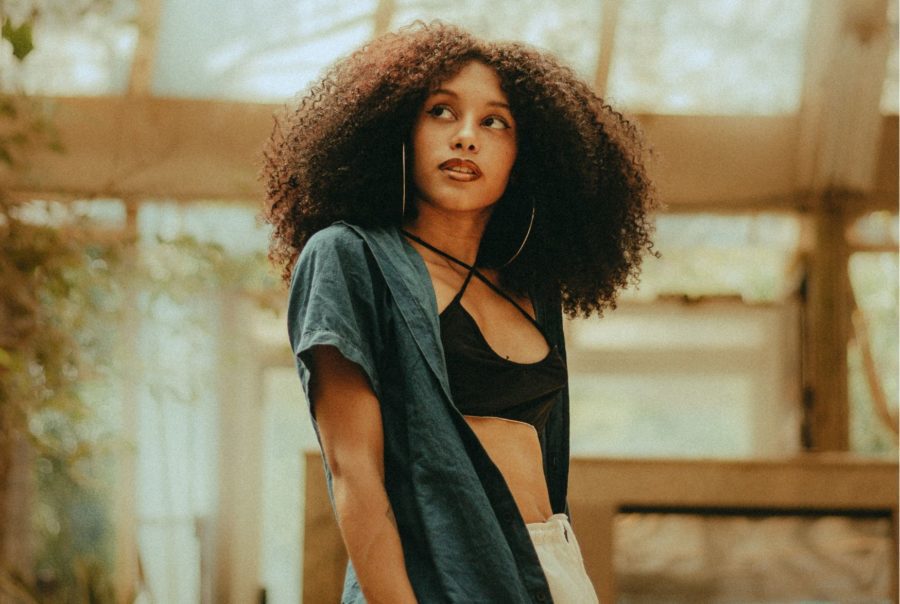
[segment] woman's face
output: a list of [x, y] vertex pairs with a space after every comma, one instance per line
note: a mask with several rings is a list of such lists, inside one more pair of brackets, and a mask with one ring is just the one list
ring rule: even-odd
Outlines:
[[499, 76], [493, 69], [474, 60], [429, 94], [414, 124], [412, 132], [413, 174], [418, 201], [449, 210], [469, 211], [485, 209], [497, 202], [505, 190], [517, 154], [516, 127], [506, 94], [501, 89]]

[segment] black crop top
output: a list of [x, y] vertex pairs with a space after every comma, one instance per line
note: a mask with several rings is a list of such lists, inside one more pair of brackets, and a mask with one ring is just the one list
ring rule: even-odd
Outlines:
[[472, 266], [457, 259], [406, 231], [402, 231], [404, 235], [469, 270], [461, 288], [449, 305], [440, 313], [441, 338], [444, 349], [451, 391], [455, 406], [464, 415], [504, 418], [529, 423], [540, 433], [544, 429], [555, 395], [567, 384], [567, 371], [565, 363], [555, 346], [551, 347], [547, 355], [539, 361], [532, 363], [519, 363], [502, 357], [490, 347], [473, 317], [462, 305], [461, 298], [474, 274], [493, 290], [511, 303], [547, 338], [542, 328], [531, 315]]

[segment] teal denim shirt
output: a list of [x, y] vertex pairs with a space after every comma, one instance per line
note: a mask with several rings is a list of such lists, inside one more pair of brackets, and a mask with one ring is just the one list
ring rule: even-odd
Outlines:
[[[422, 258], [395, 227], [364, 228], [339, 222], [314, 234], [298, 259], [291, 284], [288, 313], [289, 336], [303, 387], [309, 401], [309, 353], [315, 345], [331, 345], [363, 369], [381, 405], [384, 440], [385, 487], [396, 519], [408, 575], [419, 603], [445, 602], [505, 604], [552, 601], [547, 583], [525, 525], [502, 476], [451, 401], [433, 286]], [[545, 471], [553, 513], [566, 511], [569, 428], [568, 391], [561, 391], [541, 440]], [[533, 298], [537, 321], [564, 357], [560, 298], [550, 300]], [[348, 565], [342, 603], [365, 603], [352, 566]], [[331, 472], [325, 464], [326, 478], [331, 492]]]

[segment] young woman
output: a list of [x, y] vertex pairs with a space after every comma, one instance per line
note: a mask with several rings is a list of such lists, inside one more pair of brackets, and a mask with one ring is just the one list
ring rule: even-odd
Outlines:
[[274, 226], [270, 255], [290, 284], [289, 335], [319, 440], [337, 520], [349, 554], [343, 602], [587, 603], [597, 601], [567, 516], [568, 430], [567, 378], [561, 314], [588, 315], [614, 305], [616, 292], [637, 274], [641, 254], [651, 247], [648, 213], [654, 204], [635, 128], [553, 58], [520, 44], [484, 42], [451, 25], [419, 25], [377, 39], [334, 66], [278, 124], [266, 148], [267, 220]]

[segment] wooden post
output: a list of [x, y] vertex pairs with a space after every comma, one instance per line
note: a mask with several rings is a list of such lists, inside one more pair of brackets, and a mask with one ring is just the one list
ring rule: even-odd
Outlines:
[[844, 237], [845, 215], [842, 208], [848, 196], [829, 190], [824, 195], [815, 215], [815, 246], [813, 251], [808, 300], [807, 350], [808, 383], [807, 420], [809, 441], [806, 446], [812, 451], [849, 451], [849, 417], [847, 347], [850, 325], [848, 259], [847, 245]]
[[334, 602], [340, 599], [347, 560], [346, 550], [336, 523], [332, 507], [328, 497], [327, 486], [319, 452], [304, 452], [305, 486], [303, 559], [302, 602]]
[[[113, 512], [115, 536], [115, 564], [114, 585], [116, 603], [127, 604], [135, 600], [140, 583], [137, 511], [137, 462], [139, 381], [141, 360], [131, 349], [139, 335], [138, 296], [135, 281], [129, 276], [123, 282], [124, 299], [122, 324], [116, 344], [123, 368], [122, 392], [118, 422], [120, 435], [125, 443], [116, 458], [116, 487], [113, 494]], [[133, 200], [125, 200], [126, 210], [126, 223], [123, 238], [137, 238], [137, 203]], [[137, 249], [133, 246], [125, 246], [122, 260], [131, 275], [137, 262]]]
[[614, 529], [617, 506], [605, 504], [582, 504], [578, 506], [572, 505], [573, 528], [577, 536], [585, 564], [585, 568], [594, 586], [600, 602], [615, 603], [617, 591], [614, 554], [615, 550], [615, 538]]

